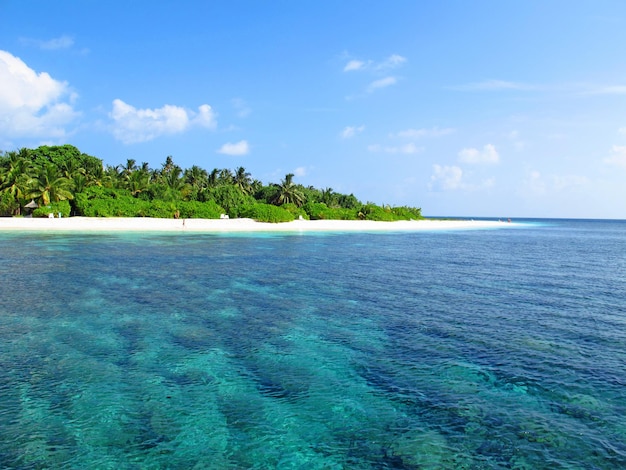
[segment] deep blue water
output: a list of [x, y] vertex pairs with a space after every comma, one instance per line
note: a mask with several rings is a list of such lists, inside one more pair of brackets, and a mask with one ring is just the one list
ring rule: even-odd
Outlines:
[[613, 469], [626, 467], [626, 221], [545, 220], [493, 230], [406, 233], [281, 235], [0, 234], [0, 468], [196, 469], [213, 468], [382, 469]]

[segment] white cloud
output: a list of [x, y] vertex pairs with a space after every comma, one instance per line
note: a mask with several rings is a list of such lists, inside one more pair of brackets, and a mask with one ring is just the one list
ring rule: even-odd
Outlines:
[[626, 86], [622, 85], [616, 85], [612, 86], [608, 86], [600, 87], [594, 89], [589, 93], [594, 94], [599, 94], [618, 95], [622, 95], [626, 94]]
[[539, 171], [533, 170], [528, 173], [523, 182], [523, 194], [533, 196], [545, 196], [547, 194], [552, 194], [566, 190], [569, 191], [584, 188], [591, 182], [586, 176], [572, 175], [554, 175], [544, 176]]
[[535, 170], [530, 171], [528, 175], [524, 181], [524, 194], [539, 195], [543, 195], [546, 191], [546, 184], [540, 172]]
[[236, 111], [237, 116], [241, 118], [244, 118], [250, 115], [252, 111], [251, 109], [243, 99], [239, 98], [236, 98], [232, 100], [232, 104]]
[[495, 148], [491, 143], [484, 146], [482, 152], [474, 148], [466, 148], [461, 150], [458, 155], [461, 162], [472, 164], [495, 164], [499, 162], [499, 155]]
[[553, 177], [553, 185], [556, 190], [560, 190], [573, 188], [585, 186], [589, 183], [589, 179], [585, 176], [573, 175], [557, 175]]
[[614, 145], [612, 148], [612, 152], [610, 156], [603, 161], [609, 165], [613, 165], [624, 168], [626, 169], [626, 146], [620, 146]]
[[378, 72], [396, 68], [407, 62], [406, 58], [397, 54], [393, 54], [382, 61], [377, 63], [371, 60], [365, 61], [355, 59], [348, 61], [343, 70], [344, 72], [364, 70], [369, 70], [374, 72]]
[[515, 150], [520, 151], [524, 149], [526, 144], [525, 142], [520, 139], [520, 135], [519, 131], [515, 130], [512, 131], [508, 133], [508, 137], [512, 142], [515, 149]]
[[619, 128], [618, 131], [619, 134], [626, 135], [626, 127], [621, 127], [623, 128]]
[[376, 65], [376, 69], [379, 70], [390, 69], [395, 68], [401, 65], [407, 61], [406, 58], [397, 54], [392, 54], [392, 55], [380, 63]]
[[398, 153], [409, 154], [414, 154], [423, 151], [423, 147], [418, 147], [413, 143], [408, 143], [404, 145], [397, 148], [398, 149]]
[[65, 127], [80, 114], [73, 110], [72, 101], [76, 99], [76, 95], [71, 92], [68, 83], [55, 80], [46, 72], [36, 73], [20, 59], [5, 51], [0, 50], [0, 136], [11, 137], [59, 138], [66, 135]]
[[483, 180], [479, 183], [466, 183], [466, 176], [461, 168], [457, 166], [444, 166], [433, 164], [433, 173], [427, 188], [432, 191], [451, 191], [455, 190], [472, 191], [477, 191], [492, 188], [495, 184], [495, 178], [488, 178]]
[[376, 80], [370, 83], [370, 84], [366, 90], [370, 93], [378, 89], [385, 88], [389, 86], [393, 85], [397, 83], [397, 79], [393, 76], [389, 76], [381, 79]]
[[366, 65], [365, 62], [358, 60], [350, 60], [345, 66], [343, 70], [345, 71], [343, 72], [351, 71], [355, 71], [363, 69]]
[[341, 133], [341, 137], [344, 139], [348, 139], [353, 137], [357, 134], [362, 132], [365, 128], [363, 125], [358, 127], [354, 126], [349, 126], [345, 127]]
[[[382, 77], [371, 82], [365, 89], [365, 93], [372, 93], [377, 90], [388, 87], [397, 83], [397, 77], [389, 75], [390, 71], [398, 67], [407, 62], [406, 58], [397, 54], [393, 54], [379, 63], [370, 60], [366, 61], [354, 59], [348, 61], [344, 68], [344, 72], [357, 71], [363, 71], [374, 77]], [[345, 98], [350, 100], [355, 97], [350, 95]], [[382, 76], [387, 74], [387, 76]]]
[[478, 82], [469, 83], [446, 87], [449, 89], [460, 91], [466, 91], [470, 92], [477, 91], [495, 92], [500, 91], [541, 92], [562, 93], [578, 95], [626, 95], [626, 85], [622, 84], [607, 85], [572, 83], [544, 84], [534, 84], [521, 82], [492, 79]]
[[187, 113], [192, 117], [191, 122], [192, 125], [197, 125], [209, 129], [215, 129], [217, 125], [216, 115], [212, 109], [212, 107], [206, 104], [204, 104], [198, 107], [199, 112], [195, 115], [192, 111]]
[[295, 177], [302, 177], [306, 175], [307, 173], [307, 169], [304, 167], [297, 167], [293, 172]]
[[212, 129], [216, 127], [215, 114], [210, 106], [206, 104], [199, 106], [197, 114], [179, 106], [169, 105], [154, 109], [138, 109], [119, 99], [114, 99], [111, 113], [109, 114], [113, 121], [112, 131], [115, 138], [126, 144], [150, 141], [160, 136], [181, 133], [193, 126], [198, 126]]
[[62, 35], [62, 36], [48, 40], [41, 40], [29, 38], [20, 38], [20, 41], [22, 44], [34, 46], [44, 50], [55, 50], [66, 49], [71, 48], [74, 44], [74, 39], [70, 36], [66, 35]]
[[238, 156], [247, 155], [250, 150], [248, 142], [245, 139], [236, 143], [225, 143], [217, 152], [222, 154], [234, 156]]
[[524, 91], [537, 90], [538, 88], [533, 85], [510, 81], [498, 80], [487, 80], [480, 82], [472, 83], [453, 87], [453, 89], [464, 91], [494, 91], [511, 90]]
[[442, 128], [434, 127], [429, 129], [421, 128], [423, 129], [408, 129], [400, 131], [395, 134], [391, 134], [390, 137], [409, 138], [437, 137], [447, 135], [453, 133], [455, 130], [451, 128]]
[[414, 154], [424, 151], [423, 147], [418, 147], [413, 143], [408, 143], [401, 146], [383, 147], [377, 144], [371, 145], [368, 146], [368, 151], [376, 153], [382, 152], [392, 154]]
[[433, 164], [433, 175], [431, 175], [430, 182], [428, 186], [429, 190], [434, 191], [444, 191], [462, 189], [462, 184], [463, 172], [461, 168], [457, 166], [441, 166], [437, 164]]

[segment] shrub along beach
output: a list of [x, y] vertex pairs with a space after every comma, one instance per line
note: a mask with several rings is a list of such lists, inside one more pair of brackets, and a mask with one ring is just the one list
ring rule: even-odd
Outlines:
[[159, 169], [151, 169], [147, 163], [139, 164], [130, 158], [125, 164], [116, 166], [104, 165], [101, 159], [82, 153], [72, 145], [42, 146], [35, 149], [25, 148], [0, 154], [0, 216], [65, 217], [144, 217], [166, 219], [203, 219], [246, 218], [261, 222], [288, 222], [296, 220], [352, 220], [383, 221], [422, 220], [421, 208], [381, 206], [370, 202], [362, 203], [352, 194], [341, 194], [329, 188], [319, 189], [294, 183], [292, 174], [287, 174], [281, 182], [265, 184], [251, 176], [242, 166], [234, 170], [215, 168], [210, 172], [195, 165], [187, 169], [180, 168], [169, 155]]

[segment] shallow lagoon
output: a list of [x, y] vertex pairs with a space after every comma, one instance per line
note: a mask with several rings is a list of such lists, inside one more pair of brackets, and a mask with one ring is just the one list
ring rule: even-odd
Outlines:
[[514, 468], [616, 468], [626, 465], [626, 397], [626, 222], [580, 221], [541, 221], [522, 228], [438, 233], [273, 235], [114, 234], [104, 235], [0, 234], [2, 281], [0, 288], [0, 462], [3, 468]]

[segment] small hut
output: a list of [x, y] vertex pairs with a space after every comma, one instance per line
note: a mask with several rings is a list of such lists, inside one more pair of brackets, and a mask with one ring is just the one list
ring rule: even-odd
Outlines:
[[32, 212], [39, 207], [37, 203], [33, 200], [35, 199], [31, 199], [31, 201], [23, 207], [27, 210], [25, 214], [25, 217], [32, 217]]

